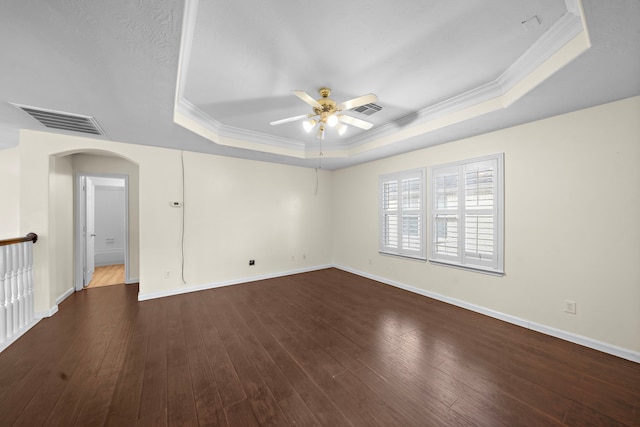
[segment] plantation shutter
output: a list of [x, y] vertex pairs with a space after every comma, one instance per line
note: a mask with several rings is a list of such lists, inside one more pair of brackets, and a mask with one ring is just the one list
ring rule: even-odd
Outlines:
[[465, 256], [469, 262], [485, 264], [490, 264], [495, 257], [495, 205], [494, 200], [496, 172], [493, 162], [488, 161], [469, 164], [464, 166], [465, 194]]
[[425, 259], [424, 230], [424, 169], [385, 175], [380, 177], [380, 228], [380, 252], [420, 258]]
[[383, 228], [382, 233], [383, 247], [390, 249], [398, 249], [399, 237], [398, 228], [399, 224], [398, 211], [398, 181], [388, 181], [382, 183], [383, 215]]
[[460, 260], [460, 254], [458, 249], [459, 233], [459, 194], [460, 190], [459, 179], [459, 171], [457, 167], [443, 169], [433, 176], [434, 184], [434, 202], [433, 251], [441, 257], [454, 260]]
[[503, 155], [496, 155], [442, 166], [432, 167], [431, 172], [433, 198], [431, 210], [433, 228], [430, 259], [437, 261], [502, 273], [502, 169]]

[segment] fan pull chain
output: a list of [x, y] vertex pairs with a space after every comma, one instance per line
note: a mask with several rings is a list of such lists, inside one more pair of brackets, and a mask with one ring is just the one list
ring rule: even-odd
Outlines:
[[322, 141], [320, 141], [319, 150], [319, 164], [318, 168], [315, 169], [316, 173], [316, 183], [315, 196], [318, 196], [319, 182], [318, 170], [323, 168], [322, 167], [322, 160], [323, 156], [322, 145]]

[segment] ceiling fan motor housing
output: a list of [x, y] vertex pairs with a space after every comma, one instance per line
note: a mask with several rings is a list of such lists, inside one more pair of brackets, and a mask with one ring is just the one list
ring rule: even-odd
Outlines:
[[322, 108], [314, 107], [314, 111], [317, 115], [321, 115], [322, 117], [326, 117], [331, 114], [335, 112], [336, 108], [336, 103], [333, 99], [328, 98], [332, 91], [328, 88], [321, 88], [319, 91], [322, 97], [316, 101], [322, 106]]

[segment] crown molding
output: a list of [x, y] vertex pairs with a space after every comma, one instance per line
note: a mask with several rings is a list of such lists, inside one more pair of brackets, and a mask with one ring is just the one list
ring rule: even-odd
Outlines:
[[185, 99], [186, 77], [197, 16], [199, 0], [186, 0], [179, 61], [174, 117], [176, 123], [218, 144], [240, 148], [307, 159], [322, 156], [328, 158], [349, 157], [394, 143], [507, 107], [518, 100], [551, 75], [560, 69], [591, 46], [587, 31], [581, 0], [565, 0], [566, 12], [496, 79], [487, 83], [384, 125], [339, 142], [324, 142], [319, 145], [224, 125]]

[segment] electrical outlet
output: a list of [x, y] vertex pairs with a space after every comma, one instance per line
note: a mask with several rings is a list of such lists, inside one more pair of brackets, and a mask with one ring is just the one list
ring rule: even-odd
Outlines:
[[295, 256], [291, 256], [291, 260], [292, 262], [295, 261]]
[[302, 255], [302, 259], [305, 260], [306, 260], [306, 254], [303, 253]]
[[574, 314], [576, 314], [576, 302], [568, 300], [566, 300], [564, 301], [565, 305], [564, 311], [567, 313]]
[[163, 273], [163, 277], [166, 278], [170, 278], [171, 276], [171, 272], [169, 271], [164, 271]]
[[249, 266], [251, 266], [255, 265], [255, 260], [249, 260]]

